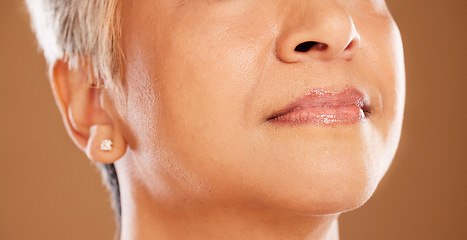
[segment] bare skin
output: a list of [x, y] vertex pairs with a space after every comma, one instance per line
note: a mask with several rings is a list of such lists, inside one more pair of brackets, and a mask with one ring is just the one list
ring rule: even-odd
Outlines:
[[[87, 69], [69, 70], [64, 62], [58, 61], [51, 70], [53, 89], [70, 135], [92, 160], [104, 163], [115, 163], [121, 188], [122, 204], [122, 239], [293, 239], [338, 240], [337, 220], [340, 213], [357, 208], [367, 201], [388, 169], [397, 148], [401, 130], [405, 91], [405, 80], [402, 45], [398, 29], [383, 0], [222, 0], [217, 1], [203, 0], [142, 0], [138, 1], [124, 0], [122, 4], [122, 47], [125, 60], [122, 69], [125, 94], [124, 98], [107, 89], [96, 89], [85, 85]], [[343, 124], [324, 124], [278, 125], [269, 120], [271, 115], [310, 91], [321, 88], [331, 92], [349, 88], [356, 89], [364, 94], [370, 111], [360, 121]], [[112, 139], [115, 143], [111, 152], [102, 152], [99, 148], [102, 139]], [[304, 51], [295, 51], [298, 45], [306, 42], [317, 42], [313, 47]]]

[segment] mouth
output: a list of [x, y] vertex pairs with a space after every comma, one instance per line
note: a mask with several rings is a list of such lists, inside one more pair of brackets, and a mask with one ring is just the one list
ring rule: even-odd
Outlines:
[[325, 125], [348, 124], [355, 124], [367, 118], [371, 113], [367, 99], [363, 93], [353, 88], [348, 88], [341, 91], [329, 91], [322, 89], [317, 89], [310, 92], [296, 101], [290, 104], [286, 107], [276, 112], [269, 117], [267, 121], [275, 124], [284, 125], [292, 125], [315, 124]]

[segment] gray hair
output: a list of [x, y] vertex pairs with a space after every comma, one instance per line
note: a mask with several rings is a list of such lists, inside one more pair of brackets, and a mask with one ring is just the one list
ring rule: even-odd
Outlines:
[[[53, 64], [56, 60], [63, 59], [67, 60], [71, 68], [76, 69], [83, 58], [89, 58], [92, 63], [93, 73], [98, 79], [102, 79], [106, 87], [111, 87], [119, 85], [114, 81], [119, 79], [119, 69], [122, 56], [121, 49], [119, 43], [120, 33], [119, 4], [118, 0], [26, 0], [27, 5], [31, 16], [32, 27], [35, 31], [39, 45], [42, 49], [48, 64]], [[93, 84], [102, 84], [100, 82]]]
[[[35, 32], [39, 44], [49, 65], [53, 65], [58, 60], [67, 60], [70, 69], [77, 69], [84, 59], [88, 59], [91, 65], [89, 74], [93, 74], [99, 81], [90, 83], [97, 86], [101, 86], [122, 93], [121, 89], [120, 68], [123, 57], [119, 43], [120, 37], [120, 4], [118, 0], [25, 0], [31, 17], [32, 27]], [[121, 211], [119, 185], [114, 165], [99, 164], [102, 173], [103, 179], [113, 196], [113, 205], [116, 216], [117, 228], [120, 229], [120, 219]], [[93, 81], [90, 76], [88, 81]]]

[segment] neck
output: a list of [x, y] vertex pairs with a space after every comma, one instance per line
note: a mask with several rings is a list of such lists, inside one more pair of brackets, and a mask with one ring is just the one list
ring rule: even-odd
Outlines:
[[300, 240], [339, 240], [337, 215], [317, 216], [307, 216], [257, 205], [249, 204], [204, 203], [190, 201], [184, 198], [167, 198], [167, 196], [156, 196], [149, 194], [141, 184], [131, 184], [128, 178], [122, 176], [119, 171], [120, 188], [122, 209], [121, 228], [121, 240], [148, 240], [189, 239], [193, 240], [202, 239], [259, 239], [273, 240], [277, 239]]
[[158, 207], [157, 204], [152, 205], [138, 198], [131, 199], [123, 198], [122, 204], [122, 229], [121, 240], [141, 240], [190, 239], [194, 240], [201, 239], [266, 239], [271, 240], [278, 239], [301, 240], [339, 240], [338, 231], [337, 216], [314, 217], [273, 213], [265, 209], [234, 206], [194, 206], [188, 203], [186, 207], [166, 208]]

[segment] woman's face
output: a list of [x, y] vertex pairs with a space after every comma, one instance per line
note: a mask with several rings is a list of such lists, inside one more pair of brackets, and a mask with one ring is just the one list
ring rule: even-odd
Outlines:
[[[395, 153], [400, 135], [404, 103], [405, 83], [402, 44], [398, 29], [383, 0], [141, 0], [137, 1], [125, 0], [122, 6], [123, 53], [125, 57], [123, 77], [128, 101], [122, 112], [121, 124], [133, 158], [125, 164], [133, 166], [131, 173], [154, 198], [194, 200], [216, 203], [251, 203], [309, 214], [335, 213], [358, 207], [369, 198], [386, 171]], [[306, 42], [319, 42], [308, 49], [298, 45]]]

